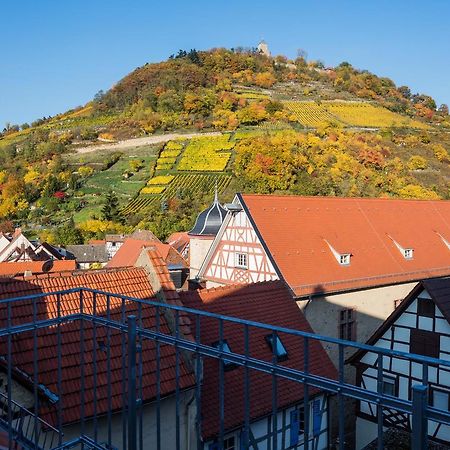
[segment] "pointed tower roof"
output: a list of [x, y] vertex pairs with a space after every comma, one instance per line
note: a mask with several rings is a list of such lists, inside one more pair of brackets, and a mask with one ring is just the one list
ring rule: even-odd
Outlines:
[[194, 226], [188, 233], [188, 235], [193, 236], [215, 236], [218, 232], [223, 221], [227, 213], [227, 211], [223, 208], [219, 202], [218, 197], [217, 186], [215, 190], [214, 200], [210, 207], [202, 211], [198, 216], [196, 222]]

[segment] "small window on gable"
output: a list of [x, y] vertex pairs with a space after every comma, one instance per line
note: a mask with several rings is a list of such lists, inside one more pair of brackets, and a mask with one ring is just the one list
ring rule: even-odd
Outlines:
[[247, 269], [248, 268], [247, 253], [236, 253], [235, 256], [235, 266], [239, 268]]
[[273, 343], [274, 335], [270, 334], [265, 337], [266, 341], [270, 348], [277, 358], [278, 362], [287, 359], [288, 356], [287, 351], [278, 335], [275, 339], [276, 340], [275, 349]]
[[[225, 353], [232, 353], [231, 349], [227, 341], [228, 340], [223, 340], [222, 343], [222, 348], [221, 346], [221, 342], [219, 341], [216, 342], [212, 344], [212, 346], [218, 349], [223, 349], [221, 350]], [[222, 361], [223, 359], [224, 366], [226, 370], [230, 370], [236, 367], [237, 367], [237, 365], [225, 357], [223, 357]]]
[[417, 301], [417, 313], [422, 316], [429, 317], [434, 317], [435, 313], [435, 307], [434, 302], [430, 299], [418, 298]]
[[340, 256], [339, 263], [342, 265], [349, 265], [350, 263], [350, 259], [351, 255], [349, 254], [341, 254]]
[[409, 249], [411, 248], [407, 249], [404, 249], [403, 251], [403, 255], [405, 259], [412, 259], [413, 257], [413, 249]]

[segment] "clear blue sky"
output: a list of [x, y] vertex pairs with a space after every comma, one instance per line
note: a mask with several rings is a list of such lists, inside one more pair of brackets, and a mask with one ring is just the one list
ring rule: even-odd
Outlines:
[[399, 85], [408, 84], [413, 91], [430, 94], [440, 103], [450, 103], [450, 1], [446, 0], [357, 0], [353, 1], [317, 0], [276, 1], [232, 0], [157, 1], [153, 0], [24, 0], [2, 2], [0, 21], [0, 127], [6, 122], [19, 123], [54, 114], [85, 103], [100, 89], [105, 90], [137, 66], [165, 59], [179, 49], [248, 46], [256, 46], [261, 37], [267, 41], [273, 53], [294, 57], [298, 48], [306, 49], [309, 59], [321, 59], [328, 65], [335, 65], [346, 59], [355, 66], [391, 78]]

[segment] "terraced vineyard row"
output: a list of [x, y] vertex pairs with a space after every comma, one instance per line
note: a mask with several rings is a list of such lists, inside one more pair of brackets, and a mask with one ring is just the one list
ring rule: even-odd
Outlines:
[[318, 126], [322, 123], [327, 122], [337, 121], [337, 118], [328, 112], [326, 108], [322, 104], [318, 104], [313, 102], [308, 102], [288, 101], [283, 103], [292, 114], [293, 118], [304, 126], [313, 128]]
[[218, 193], [222, 193], [227, 188], [231, 181], [232, 177], [231, 175], [213, 175], [191, 174], [178, 174], [172, 181], [163, 194], [157, 195], [141, 195], [134, 199], [122, 210], [122, 214], [127, 215], [142, 211], [147, 209], [155, 203], [160, 202], [164, 198], [172, 198], [177, 196], [181, 192], [186, 190], [192, 193], [213, 193], [217, 182]]
[[288, 101], [284, 103], [286, 107], [292, 114], [293, 119], [305, 126], [314, 128], [325, 122], [337, 122], [346, 126], [359, 127], [379, 128], [396, 127], [406, 127], [420, 129], [425, 129], [430, 128], [428, 125], [416, 120], [401, 115], [388, 110], [388, 109], [365, 102], [323, 102], [319, 104], [314, 102], [300, 101]]

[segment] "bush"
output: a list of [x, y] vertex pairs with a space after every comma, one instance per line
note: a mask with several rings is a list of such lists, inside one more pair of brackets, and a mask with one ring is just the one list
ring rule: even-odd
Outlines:
[[428, 164], [426, 159], [420, 156], [417, 155], [413, 155], [409, 160], [407, 166], [409, 170], [423, 170], [427, 168]]

